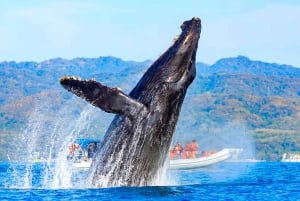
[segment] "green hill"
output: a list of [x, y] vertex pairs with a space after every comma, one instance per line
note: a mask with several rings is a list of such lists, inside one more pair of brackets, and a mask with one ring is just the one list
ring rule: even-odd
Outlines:
[[[242, 56], [222, 59], [210, 66], [199, 62], [197, 68], [197, 77], [189, 89], [175, 134], [174, 140], [184, 141], [193, 138], [198, 139], [201, 148], [206, 149], [228, 147], [241, 147], [245, 149], [254, 149], [257, 158], [273, 161], [279, 160], [283, 152], [300, 151], [300, 69], [292, 66], [266, 63], [259, 61], [254, 61]], [[26, 139], [36, 139], [36, 143], [40, 145], [37, 151], [48, 154], [49, 148], [48, 142], [55, 138], [54, 144], [61, 141], [60, 134], [77, 130], [78, 135], [101, 138], [108, 126], [113, 116], [96, 109], [65, 91], [59, 84], [59, 80], [62, 76], [69, 75], [79, 76], [88, 79], [93, 78], [109, 86], [119, 87], [128, 93], [137, 82], [152, 61], [138, 62], [126, 61], [113, 57], [100, 57], [95, 59], [79, 58], [68, 60], [58, 58], [39, 63], [33, 62], [4, 62], [0, 63], [0, 154], [0, 160], [14, 159], [19, 158], [22, 153], [21, 145], [26, 144]], [[84, 122], [81, 129], [76, 127], [78, 119]], [[85, 116], [81, 111], [86, 111], [89, 115]], [[27, 135], [37, 135], [30, 138]], [[79, 118], [87, 118], [83, 121]]]

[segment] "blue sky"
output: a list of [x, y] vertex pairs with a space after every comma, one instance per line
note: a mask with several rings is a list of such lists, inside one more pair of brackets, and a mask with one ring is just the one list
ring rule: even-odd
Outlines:
[[244, 55], [252, 59], [283, 64], [288, 64], [300, 67], [300, 28], [299, 24], [300, 16], [300, 1], [294, 0], [208, 0], [150, 0], [146, 1], [136, 0], [81, 0], [30, 0], [22, 1], [14, 0], [8, 1], [0, 0], [0, 61], [41, 61], [58, 57], [69, 59], [77, 57], [87, 57], [92, 58], [111, 55], [127, 60], [142, 61], [148, 59], [154, 60], [170, 46], [174, 37], [180, 33], [180, 26], [182, 22], [195, 16], [201, 17], [202, 23], [202, 32], [198, 49], [197, 60], [205, 63], [212, 64], [221, 58]]

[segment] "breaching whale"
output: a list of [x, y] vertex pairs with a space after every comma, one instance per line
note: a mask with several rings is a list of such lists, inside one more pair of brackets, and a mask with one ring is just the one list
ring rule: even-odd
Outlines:
[[63, 77], [60, 81], [61, 85], [69, 91], [84, 99], [93, 105], [107, 112], [116, 114], [103, 139], [101, 144], [94, 157], [93, 161], [89, 174], [89, 180], [94, 186], [99, 187], [128, 186], [137, 186], [152, 185], [157, 175], [159, 170], [164, 164], [171, 142], [173, 134], [187, 89], [194, 79], [196, 75], [196, 55], [201, 29], [201, 22], [199, 18], [195, 17], [190, 20], [184, 22], [181, 26], [181, 33], [174, 42], [149, 68], [131, 92], [127, 95], [118, 88], [112, 88], [105, 86], [94, 80], [83, 80], [70, 76]]

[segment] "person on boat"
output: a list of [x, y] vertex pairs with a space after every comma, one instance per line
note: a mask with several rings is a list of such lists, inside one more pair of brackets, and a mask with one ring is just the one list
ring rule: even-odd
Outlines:
[[183, 148], [179, 143], [178, 141], [175, 146], [175, 148], [177, 156], [181, 157], [181, 154], [183, 150]]
[[186, 154], [185, 158], [190, 158], [190, 156], [192, 149], [191, 143], [188, 141], [185, 146], [183, 152], [185, 152], [185, 156]]
[[172, 147], [170, 150], [169, 154], [169, 158], [172, 160], [177, 158], [178, 154], [177, 156], [177, 152], [175, 148], [176, 147]]
[[209, 152], [206, 151], [202, 151], [201, 154], [202, 157], [206, 157], [209, 156]]
[[193, 139], [191, 146], [191, 151], [190, 158], [196, 158], [196, 154], [198, 150], [198, 145], [196, 141], [194, 140]]
[[75, 142], [73, 143], [69, 146], [69, 154], [67, 158], [69, 159], [73, 159], [75, 154], [75, 153], [76, 150], [80, 151], [81, 149], [79, 144]]
[[184, 159], [190, 158], [188, 156], [188, 154], [189, 152], [184, 149], [183, 150], [181, 154], [181, 158]]
[[215, 150], [211, 150], [210, 153], [210, 155], [212, 155], [216, 153], [216, 151]]

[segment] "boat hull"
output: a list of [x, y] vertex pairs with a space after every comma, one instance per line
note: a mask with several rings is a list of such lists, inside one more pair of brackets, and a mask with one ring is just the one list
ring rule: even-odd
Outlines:
[[[170, 170], [174, 170], [193, 169], [200, 168], [212, 165], [226, 160], [231, 157], [231, 149], [222, 149], [222, 150], [211, 155], [198, 158], [190, 159], [182, 159], [170, 160], [169, 163], [168, 169]], [[74, 168], [89, 168], [91, 165], [91, 159], [90, 161], [86, 161], [74, 162], [73, 165]]]
[[170, 160], [168, 169], [174, 170], [189, 169], [194, 169], [209, 166], [223, 161], [229, 158], [230, 158], [231, 154], [230, 149], [222, 149], [222, 150], [211, 155], [198, 158], [190, 159], [184, 159]]

